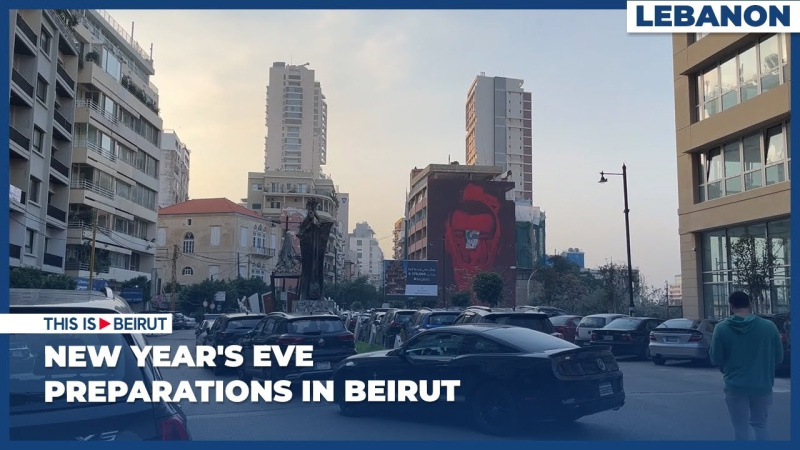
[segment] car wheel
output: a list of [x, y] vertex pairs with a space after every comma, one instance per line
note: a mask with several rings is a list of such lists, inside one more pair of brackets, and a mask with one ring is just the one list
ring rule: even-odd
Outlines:
[[665, 365], [666, 360], [665, 359], [663, 356], [659, 355], [656, 355], [652, 357], [652, 359], [653, 363], [658, 366], [661, 366]]
[[509, 391], [494, 383], [479, 387], [473, 396], [471, 403], [473, 422], [483, 433], [499, 436], [508, 434], [516, 429], [519, 418], [519, 412], [516, 401]]

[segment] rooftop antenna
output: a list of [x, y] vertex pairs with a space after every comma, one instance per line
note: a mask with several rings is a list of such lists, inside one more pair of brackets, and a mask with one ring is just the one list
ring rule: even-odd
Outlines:
[[132, 21], [131, 30], [131, 39], [133, 42], [134, 36], [134, 32], [135, 22]]

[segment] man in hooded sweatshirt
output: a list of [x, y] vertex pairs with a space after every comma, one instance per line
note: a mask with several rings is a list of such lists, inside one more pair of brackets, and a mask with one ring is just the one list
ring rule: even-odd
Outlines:
[[751, 428], [755, 433], [755, 440], [768, 440], [767, 426], [768, 410], [772, 403], [775, 367], [783, 361], [783, 346], [779, 331], [774, 323], [752, 313], [750, 298], [745, 292], [733, 292], [729, 298], [732, 316], [718, 324], [714, 329], [709, 357], [722, 370], [725, 386], [726, 401], [733, 426], [736, 440], [750, 440], [752, 435]]

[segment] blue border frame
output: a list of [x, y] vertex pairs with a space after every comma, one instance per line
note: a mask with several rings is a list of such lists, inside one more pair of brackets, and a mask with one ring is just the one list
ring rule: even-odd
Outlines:
[[[9, 6], [19, 9], [53, 9], [64, 8], [67, 2], [72, 8], [105, 9], [429, 9], [500, 9], [605, 10], [626, 9], [625, 0], [437, 0], [346, 0], [342, 1], [322, 0], [289, 0], [282, 2], [271, 0], [258, 2], [251, 0], [235, 0], [157, 1], [152, 0], [60, 1], [48, 0], [27, 2], [12, 0]], [[8, 373], [9, 361], [3, 350], [9, 346], [9, 336], [0, 334], [0, 351], [4, 356], [0, 358], [0, 442], [7, 449], [40, 449], [43, 443], [33, 442], [9, 442], [8, 382], [4, 375]], [[375, 445], [387, 450], [408, 448], [409, 442], [387, 441], [380, 442], [356, 441], [263, 441], [279, 443], [284, 449], [318, 449], [320, 445], [333, 449], [373, 449]], [[639, 441], [632, 442], [600, 441], [563, 441], [555, 445], [598, 449], [640, 449], [643, 444]], [[218, 441], [196, 441], [188, 443], [148, 443], [147, 446], [185, 446], [218, 450], [220, 445], [254, 445], [250, 442]], [[448, 442], [423, 441], [427, 448], [456, 449], [484, 449], [486, 441]], [[691, 445], [691, 441], [672, 442], [664, 441], [645, 441], [648, 448], [674, 450], [676, 445]], [[97, 443], [105, 448], [140, 449], [146, 444], [122, 441]], [[800, 339], [796, 333], [792, 338], [791, 371], [796, 374], [799, 365], [797, 344]], [[534, 444], [529, 441], [503, 441], [503, 447], [529, 450], [531, 445], [548, 445], [544, 441]], [[800, 35], [791, 35], [791, 61], [800, 61]], [[707, 449], [736, 447], [753, 444], [710, 442], [696, 442]], [[8, 209], [0, 208], [0, 231], [8, 232], [9, 214]], [[9, 286], [9, 267], [0, 263], [0, 286]], [[91, 443], [58, 442], [58, 448], [84, 448]], [[800, 136], [800, 120], [791, 120], [791, 136]], [[792, 82], [791, 104], [800, 102], [800, 92]], [[0, 261], [8, 261], [9, 245], [0, 245]], [[8, 297], [0, 297], [0, 313], [9, 313]], [[10, 86], [8, 67], [4, 61], [5, 70], [1, 72], [2, 85]], [[791, 392], [791, 410], [797, 412], [798, 392]], [[789, 448], [790, 442], [776, 442], [762, 445], [778, 448]], [[800, 429], [800, 421], [796, 412], [791, 419], [791, 429]], [[0, 166], [5, 174], [9, 171], [8, 158], [0, 158]], [[792, 195], [791, 210], [800, 208], [800, 198]], [[800, 244], [793, 238], [791, 248], [792, 254], [798, 255]], [[8, 140], [8, 128], [0, 127], [0, 138]], [[0, 37], [7, 49], [9, 33], [7, 29]], [[792, 318], [796, 323], [800, 312], [793, 308]], [[791, 164], [791, 173], [797, 173], [796, 158]], [[792, 278], [799, 269], [797, 265], [791, 265]], [[3, 197], [8, 195], [4, 184], [0, 183]], [[0, 113], [8, 121], [8, 110], [2, 109]], [[797, 177], [791, 179], [791, 188], [798, 184]], [[798, 227], [792, 223], [791, 234]]]

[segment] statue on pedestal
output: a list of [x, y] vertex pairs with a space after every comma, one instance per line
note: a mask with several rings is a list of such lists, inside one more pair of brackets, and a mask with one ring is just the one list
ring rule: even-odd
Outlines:
[[309, 300], [324, 301], [323, 285], [324, 281], [324, 262], [331, 230], [335, 222], [330, 214], [317, 210], [318, 200], [312, 199], [307, 202], [307, 214], [300, 226], [297, 235], [300, 242], [301, 271], [299, 297], [300, 301]]

